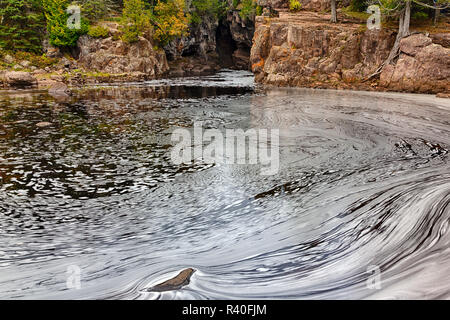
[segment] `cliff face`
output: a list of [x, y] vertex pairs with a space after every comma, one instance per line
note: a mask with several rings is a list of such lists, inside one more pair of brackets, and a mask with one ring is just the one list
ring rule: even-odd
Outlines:
[[[418, 40], [414, 36], [404, 39], [401, 49], [402, 54], [396, 65], [388, 67], [383, 73], [380, 83], [363, 81], [376, 70], [381, 63], [386, 59], [395, 40], [395, 32], [383, 30], [363, 31], [360, 24], [350, 23], [328, 24], [328, 17], [311, 12], [296, 14], [281, 12], [279, 18], [256, 17], [256, 28], [250, 60], [258, 82], [283, 86], [299, 86], [329, 88], [354, 88], [369, 89], [380, 88], [416, 92], [445, 92], [449, 90], [449, 64], [450, 54], [449, 49], [437, 44], [432, 44], [433, 39], [423, 36]], [[412, 45], [414, 49], [408, 49]]]
[[78, 41], [77, 46], [79, 52], [78, 57], [78, 65], [87, 70], [103, 73], [114, 74], [129, 74], [130, 78], [143, 79], [151, 79], [159, 77], [168, 71], [168, 65], [164, 51], [156, 49], [153, 44], [151, 34], [146, 37], [140, 37], [138, 41], [134, 43], [128, 43], [114, 39], [119, 38], [118, 25], [114, 23], [110, 23], [107, 27], [109, 28], [111, 36], [105, 39], [95, 39], [86, 35], [81, 37]]

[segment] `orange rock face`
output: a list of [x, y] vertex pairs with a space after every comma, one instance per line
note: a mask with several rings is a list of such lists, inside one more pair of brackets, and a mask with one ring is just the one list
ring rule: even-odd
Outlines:
[[342, 20], [337, 24], [329, 24], [329, 16], [311, 12], [292, 13], [280, 12], [280, 16], [276, 18], [256, 17], [256, 27], [250, 59], [251, 64], [257, 82], [281, 86], [298, 86], [328, 88], [353, 88], [371, 90], [387, 90], [436, 93], [448, 91], [450, 66], [449, 62], [450, 56], [449, 49], [433, 42], [434, 37], [444, 44], [446, 36], [427, 37], [423, 35], [415, 35], [404, 39], [401, 44], [402, 53], [395, 66], [385, 66], [379, 81], [364, 81], [385, 61], [395, 41], [395, 32], [387, 30], [365, 30], [360, 24]]

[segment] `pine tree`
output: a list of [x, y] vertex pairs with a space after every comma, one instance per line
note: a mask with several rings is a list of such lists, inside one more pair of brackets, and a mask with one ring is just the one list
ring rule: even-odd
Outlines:
[[81, 29], [71, 29], [66, 25], [69, 19], [69, 15], [66, 11], [69, 5], [69, 0], [42, 0], [47, 24], [47, 28], [49, 39], [51, 44], [58, 47], [71, 47], [75, 46], [80, 35], [87, 33], [89, 27], [85, 19], [81, 19]]
[[0, 0], [0, 47], [5, 50], [18, 51], [26, 51], [38, 53], [42, 50], [43, 31], [45, 28], [45, 22], [43, 13], [41, 0]]

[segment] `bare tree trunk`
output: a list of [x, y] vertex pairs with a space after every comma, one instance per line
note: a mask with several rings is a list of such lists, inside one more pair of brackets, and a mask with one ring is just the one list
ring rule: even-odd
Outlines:
[[396, 39], [387, 59], [379, 66], [375, 72], [366, 79], [368, 80], [380, 74], [384, 66], [391, 64], [394, 60], [399, 54], [400, 50], [400, 43], [401, 39], [410, 35], [409, 26], [410, 26], [411, 4], [411, 0], [406, 1], [404, 10], [400, 13], [399, 22], [398, 32], [396, 38]]
[[440, 13], [440, 9], [435, 9], [434, 14], [434, 25], [437, 25], [439, 18]]
[[[403, 27], [401, 31], [402, 35], [402, 38], [407, 36], [410, 35], [409, 27], [410, 27], [411, 8], [411, 0], [407, 0], [405, 6], [404, 19], [403, 23]], [[399, 31], [400, 33], [400, 30]]]
[[337, 23], [337, 17], [336, 4], [336, 0], [331, 0], [331, 22], [336, 23]]

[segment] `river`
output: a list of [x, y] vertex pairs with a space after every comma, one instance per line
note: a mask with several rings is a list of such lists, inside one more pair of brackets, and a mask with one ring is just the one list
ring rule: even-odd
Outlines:
[[[450, 147], [450, 100], [427, 95], [284, 88], [263, 88], [256, 86], [249, 72], [225, 70], [213, 76], [153, 81], [120, 85], [99, 85], [77, 90], [68, 98], [54, 97], [39, 91], [0, 92], [0, 299], [368, 299], [421, 299], [450, 298], [450, 168], [448, 151]], [[274, 175], [260, 175], [261, 164], [239, 164], [207, 163], [200, 159], [178, 166], [171, 161], [171, 134], [175, 128], [192, 129], [195, 122], [202, 122], [204, 127], [217, 130], [258, 128], [279, 130], [279, 171]], [[187, 268], [196, 269], [189, 284], [178, 290], [154, 292], [150, 288]], [[80, 287], [68, 286], [75, 265]]]

